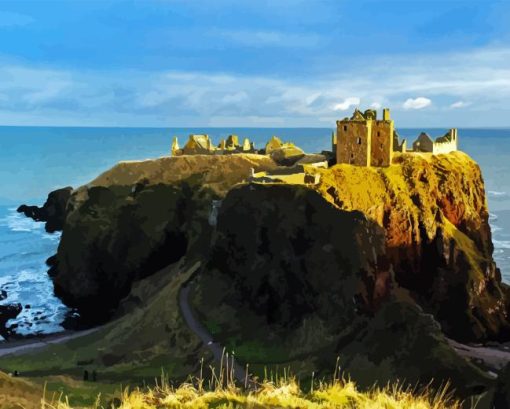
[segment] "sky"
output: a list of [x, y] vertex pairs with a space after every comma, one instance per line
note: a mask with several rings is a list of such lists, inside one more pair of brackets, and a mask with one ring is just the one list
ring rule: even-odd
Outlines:
[[389, 107], [399, 127], [510, 127], [510, 1], [472, 0], [442, 1], [241, 0], [81, 1], [0, 1], [0, 125], [86, 126], [223, 127], [334, 127], [335, 120], [350, 115], [355, 106], [363, 109]]

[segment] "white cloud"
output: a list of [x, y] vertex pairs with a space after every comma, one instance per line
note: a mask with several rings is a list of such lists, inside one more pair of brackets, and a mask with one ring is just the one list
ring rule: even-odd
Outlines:
[[430, 99], [423, 97], [418, 97], [414, 99], [410, 98], [406, 100], [402, 106], [405, 110], [413, 109], [417, 110], [425, 108], [431, 105], [432, 101]]
[[459, 101], [452, 103], [450, 106], [450, 108], [455, 109], [457, 109], [465, 107], [470, 105], [470, 104], [464, 101]]
[[[455, 54], [418, 56], [414, 58], [395, 57], [385, 62], [383, 58], [373, 58], [373, 65], [359, 60], [355, 74], [352, 70], [336, 71], [307, 78], [300, 77], [274, 78], [268, 76], [205, 72], [175, 71], [148, 72], [133, 70], [90, 71], [82, 70], [67, 70], [0, 61], [0, 119], [5, 124], [64, 124], [89, 125], [93, 117], [95, 125], [158, 126], [199, 126], [213, 123], [217, 126], [266, 124], [266, 126], [333, 126], [340, 115], [365, 101], [373, 108], [380, 109], [382, 105], [392, 109], [398, 126], [442, 126], [447, 123], [458, 126], [486, 126], [487, 115], [466, 115], [462, 109], [452, 110], [470, 104], [472, 111], [497, 111], [495, 126], [509, 126], [510, 110], [506, 103], [510, 98], [510, 48], [495, 50], [487, 49]], [[436, 109], [433, 116], [426, 116], [428, 110], [420, 110], [431, 105], [433, 100]], [[383, 73], [379, 68], [384, 62], [386, 68]], [[409, 95], [419, 96], [407, 100]]]
[[349, 97], [343, 100], [343, 102], [335, 104], [333, 108], [334, 111], [345, 111], [354, 106], [356, 106], [360, 104], [360, 98], [356, 97]]

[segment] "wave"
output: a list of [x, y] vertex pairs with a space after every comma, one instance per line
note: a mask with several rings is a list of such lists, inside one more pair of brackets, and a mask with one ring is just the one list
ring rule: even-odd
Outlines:
[[508, 195], [508, 193], [503, 191], [493, 191], [489, 190], [488, 193], [489, 196], [498, 197], [507, 197]]
[[9, 320], [8, 325], [17, 324], [16, 333], [23, 335], [56, 332], [62, 330], [61, 323], [69, 310], [60, 300], [53, 295], [53, 284], [43, 269], [23, 269], [17, 274], [12, 274], [0, 277], [0, 288], [7, 292], [7, 298], [1, 301], [0, 304], [20, 303], [23, 307], [21, 312], [14, 320]]
[[43, 228], [43, 223], [36, 222], [13, 210], [12, 212], [5, 217], [0, 219], [0, 225], [6, 226], [10, 230], [16, 232], [27, 232], [38, 231]]
[[497, 221], [498, 220], [498, 216], [496, 214], [490, 213], [489, 214], [489, 222]]
[[493, 240], [494, 247], [497, 249], [510, 249], [510, 241], [497, 240]]
[[500, 227], [495, 225], [491, 225], [491, 229], [492, 233], [495, 233], [504, 230]]

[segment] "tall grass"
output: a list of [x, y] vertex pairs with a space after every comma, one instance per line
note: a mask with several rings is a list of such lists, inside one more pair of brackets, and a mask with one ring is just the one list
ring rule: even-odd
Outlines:
[[[209, 366], [210, 375], [206, 380], [203, 376], [204, 369], [202, 359], [199, 377], [190, 377], [188, 381], [177, 386], [172, 385], [164, 373], [152, 388], [130, 390], [126, 388], [122, 392], [116, 406], [125, 409], [191, 408], [196, 409], [214, 408], [221, 409], [253, 408], [324, 409], [334, 408], [385, 409], [462, 409], [462, 403], [453, 399], [446, 386], [439, 391], [435, 391], [430, 388], [425, 388], [420, 391], [396, 385], [389, 385], [383, 388], [374, 387], [368, 391], [359, 391], [353, 381], [339, 378], [338, 364], [331, 380], [314, 380], [313, 375], [310, 384], [306, 386], [309, 391], [304, 392], [296, 378], [285, 369], [282, 374], [272, 374], [260, 382], [255, 378], [245, 376], [244, 383], [235, 377], [234, 360], [224, 354], [219, 370]], [[50, 401], [43, 399], [42, 408], [47, 409], [72, 409], [65, 397], [61, 396]], [[98, 397], [95, 409], [101, 408]]]

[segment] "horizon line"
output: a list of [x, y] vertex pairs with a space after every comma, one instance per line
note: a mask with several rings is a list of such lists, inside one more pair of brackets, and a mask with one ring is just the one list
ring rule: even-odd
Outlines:
[[[207, 129], [225, 129], [229, 128], [234, 129], [329, 129], [333, 130], [337, 127], [315, 126], [302, 126], [298, 127], [294, 126], [221, 126], [203, 126], [199, 125], [191, 126], [127, 126], [105, 125], [0, 125], [0, 128], [74, 128], [95, 129], [99, 128], [104, 129], [166, 129], [170, 130], [175, 129], [196, 129], [200, 128]], [[471, 130], [510, 130], [510, 125], [506, 125], [504, 126], [476, 126], [454, 127], [452, 128]], [[395, 130], [402, 129], [451, 129], [453, 126], [404, 126], [400, 127], [395, 127]]]

